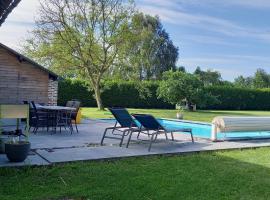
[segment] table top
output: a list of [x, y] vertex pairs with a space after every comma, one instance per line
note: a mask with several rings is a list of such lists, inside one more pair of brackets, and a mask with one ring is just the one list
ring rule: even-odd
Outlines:
[[37, 108], [41, 109], [52, 110], [60, 111], [63, 110], [74, 111], [77, 109], [72, 107], [57, 106], [38, 106]]

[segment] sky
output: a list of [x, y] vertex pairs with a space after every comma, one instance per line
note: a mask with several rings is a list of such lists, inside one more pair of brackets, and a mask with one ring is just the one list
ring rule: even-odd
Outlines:
[[[198, 65], [204, 70], [208, 69], [220, 71], [224, 80], [232, 80], [240, 75], [248, 76], [253, 75], [257, 68], [263, 68], [270, 74], [270, 0], [136, 0], [137, 9], [147, 14], [159, 16], [164, 27], [169, 34], [174, 44], [179, 47], [179, 55], [178, 66], [185, 66], [188, 72], [193, 72]], [[34, 27], [34, 20], [37, 15], [39, 4], [38, 0], [23, 0], [13, 11], [8, 17], [6, 21], [0, 28], [0, 42], [19, 51], [20, 46]]]

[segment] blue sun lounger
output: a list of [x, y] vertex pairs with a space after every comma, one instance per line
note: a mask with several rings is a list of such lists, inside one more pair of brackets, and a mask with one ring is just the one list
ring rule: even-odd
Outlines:
[[[151, 137], [149, 146], [148, 151], [152, 150], [151, 149], [152, 143], [156, 140], [158, 135], [161, 134], [165, 134], [166, 139], [167, 141], [168, 137], [167, 133], [170, 133], [171, 135], [171, 139], [174, 140], [173, 132], [186, 132], [190, 133], [192, 142], [194, 142], [193, 134], [192, 133], [192, 129], [184, 129], [186, 128], [174, 130], [169, 130], [167, 129], [158, 122], [152, 115], [140, 114], [134, 114], [132, 115], [144, 128], [144, 130], [148, 131], [148, 133]], [[133, 132], [131, 131], [126, 147], [128, 148]], [[138, 132], [137, 130], [136, 132]]]
[[[133, 118], [128, 112], [125, 108], [109, 108], [110, 111], [114, 117], [115, 117], [116, 121], [115, 125], [113, 127], [109, 127], [105, 129], [101, 142], [101, 144], [102, 146], [105, 138], [121, 140], [119, 146], [121, 147], [125, 136], [127, 136], [131, 131], [132, 130], [133, 132], [140, 131], [141, 129], [140, 125], [136, 124], [136, 123]], [[112, 130], [111, 135], [108, 136], [108, 130]]]

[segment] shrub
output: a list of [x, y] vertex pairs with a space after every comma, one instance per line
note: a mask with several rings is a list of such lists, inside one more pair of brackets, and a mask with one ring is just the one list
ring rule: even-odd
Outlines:
[[[157, 90], [160, 83], [157, 81], [134, 82], [130, 81], [105, 81], [103, 87], [102, 98], [105, 106], [110, 108], [114, 106], [136, 108], [176, 108], [173, 104], [168, 103], [161, 99], [157, 99]], [[206, 93], [216, 97], [218, 101], [205, 101], [205, 105], [199, 103], [197, 108], [204, 109], [235, 110], [270, 110], [270, 89], [253, 89], [219, 86], [211, 87], [204, 88], [205, 92]], [[94, 93], [89, 88], [85, 81], [79, 80], [71, 80], [67, 79], [59, 82], [58, 103], [60, 105], [65, 105], [68, 100], [77, 99], [82, 102], [82, 106], [89, 107], [96, 107], [96, 102], [94, 98]]]
[[245, 88], [223, 87], [209, 87], [205, 89], [213, 95], [216, 96], [219, 101], [218, 103], [210, 104], [209, 104], [205, 107], [208, 109], [219, 109], [226, 110], [224, 109], [235, 110], [265, 110], [270, 109], [270, 89], [249, 89]]
[[[103, 88], [101, 96], [102, 100], [105, 107], [121, 107], [144, 108], [174, 108], [174, 105], [167, 103], [162, 100], [157, 98], [156, 92], [159, 85], [159, 82], [151, 82], [143, 81], [145, 82], [125, 81], [105, 81], [103, 84]], [[66, 102], [71, 99], [77, 99], [81, 101], [83, 106], [96, 107], [96, 103], [94, 97], [94, 93], [88, 89], [88, 85], [82, 80], [71, 80], [67, 79], [59, 82], [59, 90], [58, 105], [65, 105]]]
[[73, 99], [77, 99], [81, 101], [82, 105], [82, 106], [89, 107], [96, 107], [96, 102], [94, 97], [92, 96], [94, 95], [93, 91], [91, 91], [90, 92], [89, 87], [85, 81], [75, 79], [75, 80], [66, 79], [64, 80], [59, 81], [58, 88], [58, 104], [61, 105], [65, 105], [67, 101]]
[[192, 104], [197, 104], [198, 106], [207, 105], [207, 103], [211, 101], [214, 102], [216, 98], [209, 93], [204, 90], [203, 82], [196, 76], [192, 74], [180, 72], [181, 71], [172, 72], [174, 71], [168, 71], [163, 73], [163, 81], [160, 82], [157, 92], [159, 97], [172, 104], [181, 104], [184, 102], [188, 104], [188, 105], [190, 109]]

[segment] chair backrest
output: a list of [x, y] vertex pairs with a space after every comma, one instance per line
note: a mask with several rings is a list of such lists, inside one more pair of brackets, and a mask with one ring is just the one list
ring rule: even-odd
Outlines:
[[27, 105], [28, 104], [30, 109], [34, 108], [33, 107], [32, 102], [24, 101], [23, 100], [23, 104]]
[[133, 114], [133, 115], [137, 121], [138, 120], [141, 123], [144, 128], [151, 130], [155, 130], [164, 129], [162, 125], [151, 115], [145, 114]]
[[36, 105], [34, 101], [31, 101], [30, 105], [32, 105], [32, 107], [36, 112], [37, 110], [37, 109]]
[[75, 110], [79, 110], [81, 103], [80, 101], [74, 100], [70, 100], [72, 101], [67, 101], [66, 106], [67, 107], [72, 107], [77, 109]]
[[122, 127], [138, 127], [138, 126], [135, 122], [132, 117], [125, 108], [108, 108], [113, 115], [117, 121], [121, 126]]
[[67, 107], [72, 107], [73, 105], [73, 101], [67, 101], [66, 106]]

